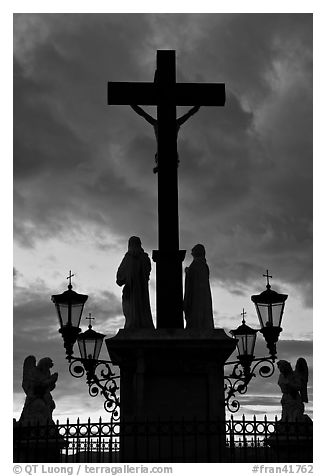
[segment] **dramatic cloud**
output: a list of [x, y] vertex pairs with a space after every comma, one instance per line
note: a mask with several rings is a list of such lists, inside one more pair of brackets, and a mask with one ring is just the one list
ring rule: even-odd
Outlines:
[[221, 280], [248, 281], [269, 263], [278, 273], [279, 279], [300, 285], [304, 294], [310, 292], [311, 268], [312, 147], [311, 15], [127, 15], [56, 15], [15, 15], [15, 219], [16, 239], [29, 246], [66, 228], [94, 223], [124, 237], [132, 230], [143, 235], [144, 242], [154, 249], [156, 240], [156, 177], [151, 174], [155, 146], [152, 128], [127, 107], [107, 107], [106, 102], [106, 80], [152, 80], [155, 66], [155, 49], [161, 47], [177, 48], [179, 80], [222, 81], [226, 83], [227, 100], [225, 109], [204, 108], [181, 129], [179, 142], [180, 168], [180, 210], [181, 236], [187, 249], [196, 241], [204, 241], [212, 259], [212, 274]]

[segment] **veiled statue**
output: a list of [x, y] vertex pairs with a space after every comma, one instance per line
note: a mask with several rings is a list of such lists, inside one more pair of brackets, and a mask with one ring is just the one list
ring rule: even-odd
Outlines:
[[151, 268], [151, 261], [147, 254], [143, 249], [141, 245], [141, 241], [139, 237], [133, 236], [129, 239], [128, 246], [128, 251], [125, 255], [118, 269], [116, 282], [119, 286], [123, 286], [122, 299], [122, 306], [125, 319], [125, 329], [146, 328], [154, 328], [151, 311], [148, 285]]
[[278, 380], [278, 384], [280, 387], [283, 395], [281, 399], [282, 409], [282, 414], [281, 421], [295, 422], [298, 421], [306, 421], [309, 417], [304, 414], [304, 403], [308, 402], [307, 386], [308, 378], [308, 368], [306, 360], [303, 358], [299, 358], [296, 363], [295, 369], [294, 371], [289, 361], [284, 360], [280, 360], [277, 364], [280, 371], [280, 375]]
[[26, 395], [24, 406], [19, 422], [24, 425], [38, 425], [54, 424], [52, 417], [52, 413], [55, 407], [55, 403], [52, 397], [51, 392], [55, 387], [58, 376], [57, 372], [51, 374], [50, 369], [54, 366], [51, 358], [47, 357], [40, 359], [36, 366], [36, 357], [31, 355], [25, 358], [23, 366], [23, 379], [22, 386]]
[[193, 257], [193, 261], [185, 271], [186, 275], [185, 280], [184, 308], [186, 324], [186, 328], [201, 329], [214, 329], [214, 325], [211, 292], [209, 280], [209, 268], [206, 261], [205, 254], [205, 247], [201, 244], [197, 244], [192, 249], [191, 253]]

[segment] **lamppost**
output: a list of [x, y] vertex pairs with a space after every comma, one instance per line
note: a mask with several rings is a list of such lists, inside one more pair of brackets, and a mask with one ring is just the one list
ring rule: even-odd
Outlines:
[[[88, 329], [81, 333], [80, 322], [84, 305], [89, 296], [80, 294], [72, 290], [71, 280], [73, 276], [70, 270], [68, 290], [61, 294], [51, 296], [58, 314], [60, 326], [59, 332], [62, 334], [69, 364], [69, 371], [72, 376], [79, 378], [86, 374], [86, 381], [88, 385], [90, 396], [94, 397], [100, 394], [105, 397], [104, 407], [116, 421], [119, 417], [120, 402], [117, 394], [118, 387], [116, 381], [120, 376], [113, 373], [110, 366], [113, 362], [99, 359], [100, 352], [105, 335], [95, 331], [91, 324], [91, 314], [86, 318], [89, 322]], [[249, 382], [256, 376], [255, 372], [256, 368], [260, 376], [266, 378], [272, 376], [275, 370], [276, 350], [276, 344], [282, 330], [281, 325], [287, 295], [278, 293], [271, 289], [269, 282], [270, 276], [268, 272], [262, 276], [267, 278], [267, 289], [258, 295], [250, 296], [256, 308], [261, 328], [259, 330], [264, 336], [270, 356], [255, 358], [254, 351], [258, 329], [254, 329], [248, 326], [245, 321], [246, 311], [242, 311], [242, 324], [236, 329], [229, 332], [237, 342], [238, 355], [236, 361], [225, 362], [225, 366], [233, 365], [232, 372], [224, 377], [225, 404], [231, 413], [238, 411], [240, 404], [235, 398], [236, 393], [243, 394], [247, 392]], [[74, 357], [73, 352], [73, 346], [77, 342], [81, 357]]]
[[251, 300], [254, 302], [261, 327], [260, 331], [264, 337], [272, 359], [274, 363], [276, 356], [276, 343], [278, 340], [280, 332], [282, 331], [281, 324], [284, 311], [285, 302], [288, 296], [285, 294], [280, 294], [270, 288], [269, 279], [273, 277], [269, 275], [267, 270], [266, 275], [262, 275], [267, 278], [266, 290], [260, 294], [251, 296]]
[[61, 294], [52, 296], [51, 300], [55, 305], [58, 315], [60, 328], [59, 331], [62, 335], [67, 356], [66, 358], [70, 361], [73, 353], [73, 347], [81, 330], [79, 326], [85, 302], [87, 301], [88, 295], [79, 294], [72, 290], [71, 278], [74, 276], [70, 270], [68, 278], [69, 282], [68, 289]]
[[[119, 408], [120, 404], [119, 399], [116, 393], [118, 389], [116, 381], [119, 377], [113, 373], [110, 366], [112, 361], [100, 360], [99, 357], [105, 334], [97, 333], [92, 327], [91, 322], [94, 318], [90, 314], [87, 318], [89, 322], [88, 328], [85, 332], [81, 332], [80, 323], [84, 305], [89, 296], [80, 294], [72, 290], [71, 279], [73, 276], [70, 271], [68, 278], [69, 280], [68, 290], [58, 295], [52, 295], [52, 301], [55, 305], [59, 320], [60, 327], [59, 331], [62, 335], [69, 365], [69, 372], [73, 377], [80, 378], [86, 373], [86, 381], [88, 385], [90, 396], [95, 397], [100, 393], [105, 397], [104, 406], [105, 410], [111, 413], [111, 418], [115, 420], [119, 418]], [[80, 358], [73, 356], [73, 346], [77, 342], [80, 354]]]
[[226, 394], [225, 403], [230, 412], [237, 412], [241, 404], [234, 397], [236, 392], [243, 394], [248, 390], [248, 384], [255, 375], [256, 368], [260, 376], [266, 378], [270, 377], [275, 372], [276, 348], [276, 344], [282, 330], [281, 325], [285, 303], [288, 295], [278, 293], [271, 289], [269, 282], [270, 276], [268, 270], [263, 276], [267, 278], [267, 289], [258, 295], [250, 296], [255, 305], [261, 328], [259, 330], [264, 336], [270, 356], [266, 357], [255, 358], [254, 351], [258, 329], [253, 329], [245, 324], [245, 313], [244, 308], [241, 314], [243, 318], [242, 323], [237, 329], [229, 331], [231, 335], [238, 340], [237, 345], [238, 352], [237, 361], [226, 362], [224, 366], [233, 365], [232, 373], [224, 377], [225, 383], [224, 387]]

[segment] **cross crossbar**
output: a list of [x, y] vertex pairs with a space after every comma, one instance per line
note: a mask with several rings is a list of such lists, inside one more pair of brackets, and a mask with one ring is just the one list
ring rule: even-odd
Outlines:
[[142, 105], [151, 105], [153, 106], [161, 104], [183, 106], [225, 106], [225, 84], [221, 83], [180, 83], [170, 84], [166, 87], [155, 83], [143, 82], [108, 82], [108, 105], [129, 105], [133, 104]]

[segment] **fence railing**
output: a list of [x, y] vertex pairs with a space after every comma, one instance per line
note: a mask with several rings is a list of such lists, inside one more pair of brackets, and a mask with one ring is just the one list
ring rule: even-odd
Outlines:
[[312, 421], [289, 423], [281, 422], [277, 420], [258, 419], [248, 420], [244, 418], [236, 421], [232, 416], [230, 420], [222, 421], [175, 420], [167, 421], [155, 421], [123, 420], [116, 422], [105, 422], [100, 418], [98, 422], [81, 422], [71, 423], [68, 418], [66, 423], [49, 424], [44, 426], [22, 426], [18, 423], [14, 423], [14, 462], [49, 462], [76, 463], [81, 462], [104, 463], [146, 462], [312, 462]]

